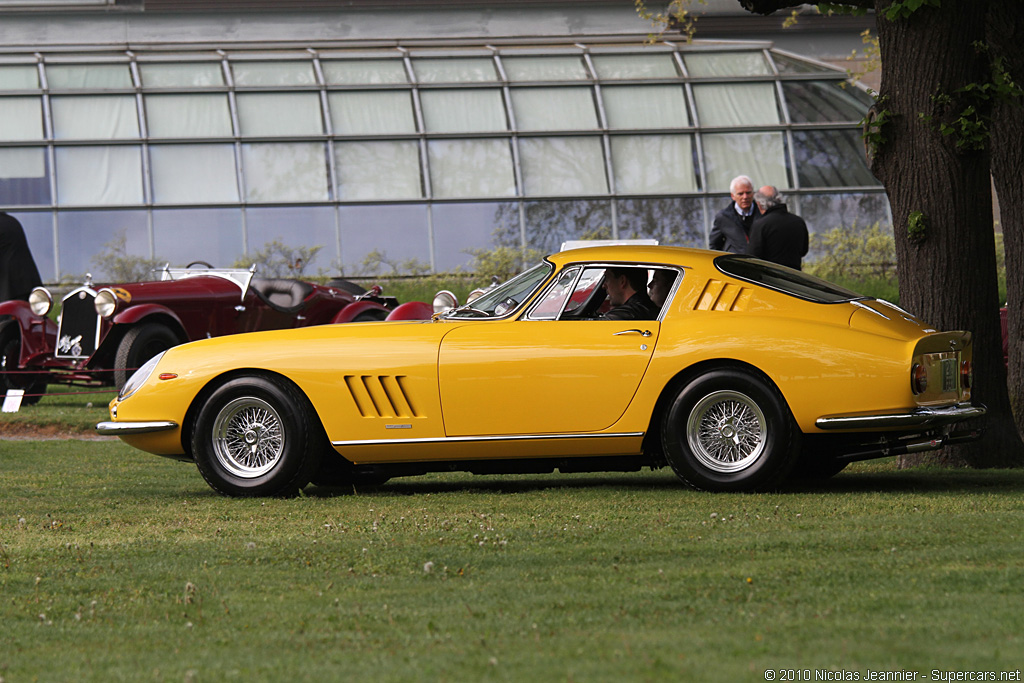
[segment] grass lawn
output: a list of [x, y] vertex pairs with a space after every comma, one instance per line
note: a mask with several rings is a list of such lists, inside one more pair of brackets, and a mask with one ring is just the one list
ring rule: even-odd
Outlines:
[[5, 441], [0, 441], [0, 672], [3, 682], [91, 680], [199, 681], [414, 680], [449, 681], [764, 681], [767, 669], [808, 669], [813, 681], [820, 671], [881, 672], [1015, 671], [1024, 667], [1024, 471], [896, 471], [891, 461], [858, 465], [819, 487], [762, 495], [703, 494], [685, 489], [666, 471], [608, 475], [476, 477], [456, 474], [397, 480], [359, 492], [312, 488], [298, 499], [236, 500], [216, 496], [192, 466], [142, 454], [114, 441]]

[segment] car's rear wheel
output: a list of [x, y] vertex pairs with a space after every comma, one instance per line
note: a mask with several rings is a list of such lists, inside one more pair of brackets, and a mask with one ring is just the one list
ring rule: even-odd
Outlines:
[[175, 333], [165, 325], [155, 322], [149, 322], [134, 326], [127, 331], [118, 346], [114, 366], [114, 379], [116, 388], [120, 390], [134, 371], [151, 358], [172, 347], [178, 345], [180, 341]]
[[661, 427], [666, 458], [678, 477], [695, 488], [716, 491], [746, 491], [767, 489], [778, 484], [792, 469], [798, 453], [796, 441], [798, 432], [783, 398], [774, 386], [754, 373], [736, 368], [724, 368], [704, 373], [683, 385], [671, 399]]
[[192, 452], [199, 471], [212, 488], [223, 494], [234, 496], [273, 496], [292, 495], [305, 486], [319, 469], [323, 444], [323, 432], [306, 397], [288, 380], [271, 376], [247, 376], [233, 379], [220, 386], [205, 400], [199, 411], [192, 437]]
[[45, 373], [33, 373], [19, 368], [21, 348], [21, 332], [17, 321], [9, 320], [0, 324], [0, 399], [11, 389], [24, 391], [22, 405], [32, 405], [39, 402], [46, 390], [47, 382]]

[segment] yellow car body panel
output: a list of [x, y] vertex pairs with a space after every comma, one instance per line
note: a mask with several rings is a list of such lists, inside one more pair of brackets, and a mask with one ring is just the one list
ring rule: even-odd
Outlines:
[[[135, 447], [161, 455], [191, 457], [189, 432], [208, 392], [229, 377], [263, 372], [287, 378], [307, 397], [329, 441], [349, 462], [360, 463], [638, 454], [667, 396], [706, 368], [737, 367], [766, 378], [778, 390], [801, 433], [822, 434], [822, 418], [903, 413], [931, 404], [949, 406], [970, 404], [969, 386], [943, 384], [946, 392], [917, 396], [911, 391], [911, 365], [929, 352], [929, 373], [950, 373], [942, 351], [955, 348], [956, 363], [971, 361], [969, 334], [936, 332], [895, 307], [876, 301], [820, 303], [728, 274], [714, 264], [720, 253], [667, 247], [607, 247], [564, 252], [548, 257], [553, 267], [545, 282], [505, 317], [333, 325], [231, 336], [200, 341], [170, 349], [137, 392], [110, 405], [115, 418], [105, 428], [161, 422], [175, 425], [157, 432], [125, 432], [121, 438]], [[575, 264], [618, 264], [672, 268], [682, 274], [658, 321], [531, 320], [531, 306], [561, 271]]]

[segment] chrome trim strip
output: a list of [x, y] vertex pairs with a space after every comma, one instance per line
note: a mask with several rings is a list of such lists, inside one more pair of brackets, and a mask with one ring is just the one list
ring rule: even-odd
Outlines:
[[824, 430], [927, 426], [942, 425], [982, 416], [988, 411], [984, 406], [967, 405], [948, 408], [920, 408], [904, 413], [865, 415], [840, 415], [819, 417], [815, 423], [817, 427]]
[[628, 433], [594, 434], [557, 434], [494, 436], [487, 436], [479, 437], [475, 436], [398, 439], [360, 440], [350, 441], [332, 441], [332, 446], [381, 445], [410, 444], [451, 443], [510, 441], [537, 440], [579, 439], [643, 437], [646, 432], [632, 432]]
[[886, 320], [892, 320], [883, 314], [879, 311], [859, 301], [851, 301], [850, 303], [855, 306], [879, 316]]
[[106, 421], [98, 423], [95, 428], [97, 434], [118, 436], [149, 433], [176, 429], [179, 425], [172, 421], [119, 422]]

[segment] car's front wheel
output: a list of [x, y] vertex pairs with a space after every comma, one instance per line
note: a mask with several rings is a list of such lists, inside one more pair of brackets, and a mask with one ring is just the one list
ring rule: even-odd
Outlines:
[[180, 343], [176, 334], [166, 326], [157, 322], [149, 322], [136, 325], [129, 329], [119, 343], [116, 354], [114, 372], [115, 387], [120, 390], [137, 368], [141, 367], [146, 361], [160, 353]]
[[703, 373], [680, 387], [671, 399], [661, 427], [666, 458], [678, 477], [696, 488], [715, 491], [748, 491], [769, 488], [779, 483], [791, 471], [798, 453], [796, 441], [798, 434], [787, 405], [775, 387], [756, 374], [739, 368], [723, 368]]
[[192, 452], [199, 471], [212, 488], [223, 494], [234, 496], [275, 496], [292, 495], [305, 486], [319, 467], [323, 448], [323, 432], [306, 397], [290, 381], [272, 376], [248, 376], [233, 379], [220, 386], [204, 402], [199, 411], [192, 437]]
[[32, 405], [38, 402], [45, 392], [47, 384], [45, 373], [33, 373], [19, 368], [21, 348], [21, 333], [18, 323], [13, 320], [0, 322], [0, 399], [11, 389], [24, 391], [22, 405]]

